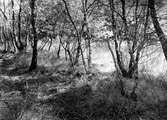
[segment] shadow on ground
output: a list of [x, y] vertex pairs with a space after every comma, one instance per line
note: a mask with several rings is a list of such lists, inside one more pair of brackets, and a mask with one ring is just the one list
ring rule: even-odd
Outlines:
[[[18, 56], [14, 56], [10, 57], [10, 55], [2, 58], [0, 64], [1, 71], [0, 72], [0, 120], [68, 120], [166, 120], [167, 116], [167, 109], [166, 111], [167, 103], [167, 93], [166, 95], [167, 87], [167, 83], [163, 80], [159, 80], [158, 83], [156, 78], [155, 80], [149, 79], [140, 79], [138, 85], [136, 92], [138, 97], [136, 102], [121, 95], [118, 80], [118, 78], [113, 75], [109, 74], [102, 74], [96, 71], [92, 72], [88, 74], [83, 73], [81, 69], [77, 68], [75, 70], [67, 69], [68, 67], [62, 64], [59, 64], [55, 67], [38, 67], [38, 69], [30, 73], [24, 73], [27, 69], [26, 65], [21, 68], [17, 66], [16, 61], [18, 61]], [[131, 92], [133, 88], [134, 80], [122, 78], [124, 85], [127, 94]]]

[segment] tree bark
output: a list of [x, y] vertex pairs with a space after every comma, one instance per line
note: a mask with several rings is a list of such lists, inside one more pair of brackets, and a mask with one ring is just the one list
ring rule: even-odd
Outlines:
[[[14, 48], [14, 52], [16, 52], [16, 50], [15, 46], [17, 44], [16, 42], [15, 31], [15, 17], [14, 6], [14, 2], [15, 1], [11, 0], [12, 6], [12, 43]], [[14, 42], [15, 44], [14, 46]], [[16, 47], [17, 47], [18, 46], [16, 46]]]
[[92, 51], [91, 44], [91, 40], [92, 39], [88, 38], [88, 69], [92, 68], [91, 67], [92, 61]]
[[33, 44], [34, 42], [33, 47], [33, 53], [30, 68], [29, 66], [29, 71], [31, 71], [35, 69], [36, 69], [37, 65], [37, 54], [38, 56], [37, 47], [37, 37], [35, 23], [35, 1], [37, 0], [32, 0], [30, 1], [31, 15], [31, 21], [33, 36]]
[[22, 0], [20, 0], [19, 7], [18, 20], [18, 36], [19, 48], [18, 46], [19, 51], [22, 51], [24, 48], [24, 46], [21, 40], [21, 16], [22, 8], [21, 3], [22, 5]]

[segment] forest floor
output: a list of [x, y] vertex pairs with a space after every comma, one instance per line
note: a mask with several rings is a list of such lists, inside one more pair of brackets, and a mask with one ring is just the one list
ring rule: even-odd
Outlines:
[[[88, 74], [84, 73], [81, 67], [76, 67], [75, 69], [71, 69], [66, 62], [61, 59], [54, 58], [54, 59], [44, 55], [39, 55], [39, 63], [41, 63], [36, 70], [31, 73], [27, 72], [28, 68], [28, 62], [31, 58], [29, 53], [25, 54], [27, 55], [19, 54], [15, 55], [10, 53], [8, 54], [1, 54], [0, 59], [0, 120], [166, 120], [167, 116], [167, 83], [165, 80], [166, 78], [162, 77], [156, 78], [152, 76], [148, 76], [144, 78], [140, 78], [139, 80], [130, 79], [119, 77], [114, 73], [102, 73], [95, 69], [94, 69]], [[128, 95], [131, 93], [135, 84], [137, 83], [136, 93], [137, 95], [137, 101], [134, 101], [131, 99], [121, 95], [120, 86], [118, 81], [121, 79], [124, 84], [124, 89]], [[46, 59], [51, 62], [44, 67]], [[44, 56], [47, 58], [42, 58]]]

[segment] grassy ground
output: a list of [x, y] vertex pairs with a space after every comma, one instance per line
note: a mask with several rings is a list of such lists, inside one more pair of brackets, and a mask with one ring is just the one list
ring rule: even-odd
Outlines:
[[[39, 54], [39, 67], [34, 71], [30, 73], [26, 73], [26, 71], [30, 61], [31, 56], [28, 52], [26, 55], [20, 54], [17, 55], [7, 54], [0, 57], [0, 119], [9, 120], [166, 120], [167, 116], [167, 84], [164, 76], [160, 76], [156, 78], [152, 76], [146, 75], [141, 76], [139, 80], [135, 81], [134, 79], [128, 79], [116, 76], [116, 73], [101, 73], [94, 69], [90, 74], [85, 74], [80, 67], [76, 67], [74, 71], [70, 69], [67, 62], [62, 59], [58, 59], [52, 55], [52, 56], [43, 52]], [[137, 83], [136, 93], [137, 95], [137, 101], [134, 101], [128, 97], [122, 96], [119, 85], [120, 78], [123, 82], [124, 88], [127, 95], [131, 93], [135, 84]]]

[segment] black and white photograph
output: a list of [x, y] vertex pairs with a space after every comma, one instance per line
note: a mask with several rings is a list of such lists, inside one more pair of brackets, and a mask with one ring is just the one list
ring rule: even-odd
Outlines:
[[0, 120], [167, 120], [167, 0], [0, 0]]

